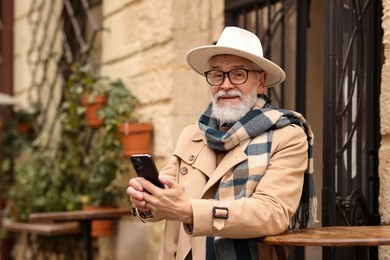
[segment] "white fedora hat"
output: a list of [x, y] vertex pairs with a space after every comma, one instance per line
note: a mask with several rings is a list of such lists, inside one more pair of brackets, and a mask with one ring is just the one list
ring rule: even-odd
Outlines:
[[284, 81], [285, 77], [285, 73], [278, 65], [263, 57], [263, 51], [261, 43], [258, 37], [254, 34], [246, 30], [236, 27], [226, 27], [222, 33], [216, 45], [208, 45], [195, 48], [189, 51], [186, 55], [186, 60], [190, 67], [200, 74], [202, 75], [209, 70], [209, 59], [216, 55], [225, 54], [236, 55], [248, 59], [256, 64], [267, 73], [266, 82], [266, 86], [275, 85]]

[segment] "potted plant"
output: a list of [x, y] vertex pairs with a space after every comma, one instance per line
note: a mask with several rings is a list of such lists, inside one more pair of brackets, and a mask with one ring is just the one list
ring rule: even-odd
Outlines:
[[[93, 210], [100, 208], [115, 207], [117, 199], [123, 197], [125, 188], [121, 186], [118, 180], [118, 176], [128, 172], [121, 156], [121, 150], [120, 137], [116, 129], [105, 127], [98, 128], [99, 124], [105, 121], [105, 114], [100, 115], [98, 105], [95, 104], [96, 99], [99, 99], [102, 94], [106, 101], [108, 97], [108, 93], [113, 87], [110, 81], [106, 78], [94, 76], [89, 66], [83, 66], [78, 65], [74, 67], [72, 73], [67, 82], [69, 86], [69, 94], [68, 99], [72, 96], [73, 106], [78, 95], [84, 101], [80, 104], [85, 104], [87, 109], [95, 108], [98, 120], [88, 123], [88, 111], [86, 114], [87, 125], [96, 129], [92, 132], [82, 128], [82, 124], [77, 124], [81, 129], [75, 136], [82, 136], [86, 137], [82, 145], [83, 154], [78, 158], [82, 158], [81, 169], [87, 173], [87, 180], [81, 198], [82, 208], [85, 210]], [[112, 221], [92, 221], [91, 236], [110, 236], [112, 233]], [[72, 113], [72, 117], [65, 121], [72, 125], [71, 123], [77, 121], [76, 117], [78, 109], [72, 109], [67, 105]]]
[[86, 122], [87, 126], [93, 128], [97, 128], [103, 125], [103, 118], [98, 118], [97, 112], [107, 101], [107, 92], [109, 85], [108, 80], [103, 78], [99, 78], [94, 75], [91, 68], [89, 64], [83, 64], [80, 62], [74, 62], [69, 66], [70, 74], [67, 81], [68, 87], [72, 88], [77, 92], [81, 92], [81, 98], [80, 103], [84, 106], [85, 110]]
[[9, 206], [10, 194], [15, 178], [14, 170], [15, 166], [15, 158], [18, 157], [19, 153], [28, 149], [29, 143], [34, 139], [34, 133], [32, 130], [32, 122], [25, 112], [20, 110], [20, 115], [18, 112], [8, 116], [2, 116], [0, 120], [1, 121], [0, 142], [2, 149], [2, 153], [0, 161], [0, 197], [1, 203], [5, 203], [5, 205]]
[[107, 103], [103, 108], [98, 111], [99, 116], [105, 118], [105, 125], [109, 128], [116, 128], [121, 135], [123, 150], [122, 154], [126, 157], [139, 153], [150, 153], [150, 149], [152, 132], [152, 123], [140, 122], [140, 116], [136, 111], [140, 104], [139, 99], [135, 96], [132, 93], [124, 84], [121, 80], [111, 82], [111, 87], [108, 91], [108, 98]]
[[34, 122], [39, 115], [40, 111], [39, 106], [33, 104], [28, 108], [18, 108], [9, 114], [3, 114], [0, 118], [1, 123], [0, 142], [2, 149], [0, 161], [0, 203], [4, 202], [7, 205], [10, 199], [10, 192], [12, 189], [13, 184], [15, 180], [15, 175], [14, 170], [16, 165], [15, 160], [21, 152], [29, 149], [29, 144], [33, 141], [36, 136], [35, 129], [33, 128]]
[[107, 79], [99, 79], [94, 82], [90, 84], [81, 99], [81, 104], [85, 106], [86, 110], [85, 113], [87, 126], [92, 127], [90, 128], [95, 128], [99, 127], [103, 125], [104, 118], [99, 117], [97, 112], [103, 105], [107, 103], [107, 92], [109, 85]]
[[16, 120], [18, 124], [18, 129], [21, 134], [28, 134], [31, 132], [33, 123], [35, 119], [39, 115], [40, 111], [39, 107], [35, 105], [30, 108], [31, 109], [22, 108], [14, 112], [14, 117]]
[[[116, 161], [103, 156], [102, 158], [96, 158], [89, 161], [87, 165], [91, 166], [88, 172], [88, 182], [86, 192], [82, 199], [84, 210], [95, 210], [105, 208], [115, 208], [116, 192], [116, 188], [114, 184], [118, 167]], [[112, 221], [108, 220], [96, 220], [91, 222], [91, 235], [95, 237], [100, 236], [110, 236], [113, 234]]]
[[42, 129], [33, 140], [27, 141], [14, 160], [15, 167], [14, 168], [13, 180], [8, 197], [12, 213], [12, 218], [17, 221], [27, 221], [29, 214], [33, 212], [67, 211], [72, 210], [79, 210], [82, 208], [81, 197], [85, 192], [88, 181], [88, 172], [83, 159], [86, 150], [83, 144], [84, 137], [86, 136], [84, 120], [80, 118], [79, 99], [80, 95], [72, 87], [68, 87], [64, 93], [65, 99], [62, 104], [61, 112], [55, 116], [61, 126], [58, 135], [62, 138], [57, 138], [52, 143], [48, 144], [48, 137], [51, 129]]
[[[55, 152], [49, 150], [37, 152], [32, 149], [26, 152], [26, 158], [19, 161], [15, 166], [15, 171], [14, 182], [10, 188], [10, 192], [8, 197], [12, 214], [12, 218], [16, 221], [24, 222], [28, 220], [28, 215], [33, 212], [67, 211], [81, 209], [81, 196], [84, 191], [84, 187], [88, 176], [85, 170], [81, 172], [78, 167], [73, 166], [73, 159], [69, 157], [63, 158], [59, 161]], [[62, 167], [67, 167], [67, 171], [63, 171]]]
[[[59, 129], [54, 139], [52, 138], [51, 127], [45, 128], [40, 127], [36, 136], [24, 144], [23, 149], [18, 149], [15, 160], [2, 161], [2, 171], [9, 169], [11, 164], [15, 161], [13, 179], [8, 198], [12, 206], [15, 219], [19, 221], [26, 221], [29, 213], [34, 212], [65, 211], [82, 209], [85, 196], [92, 190], [91, 186], [95, 185], [96, 181], [92, 181], [95, 173], [102, 173], [101, 168], [107, 168], [107, 163], [101, 163], [92, 156], [93, 152], [99, 151], [100, 158], [105, 162], [112, 158], [120, 158], [121, 149], [119, 137], [114, 138], [105, 132], [100, 134], [100, 140], [108, 139], [112, 142], [116, 142], [116, 150], [97, 141], [99, 134], [104, 128], [98, 131], [92, 131], [86, 126], [83, 116], [84, 111], [80, 103], [80, 99], [89, 84], [94, 83], [90, 72], [84, 71], [85, 67], [81, 67], [76, 63], [70, 63], [66, 70], [67, 77], [60, 109], [55, 117], [55, 122]], [[109, 192], [105, 189], [96, 190], [96, 192]], [[7, 142], [16, 138], [7, 138]], [[109, 157], [116, 151], [116, 156]], [[37, 117], [32, 119], [37, 122]], [[116, 132], [112, 134], [117, 136]], [[10, 145], [6, 147], [14, 147]]]
[[[86, 193], [82, 199], [84, 210], [94, 210], [104, 208], [111, 208], [116, 207], [116, 200], [123, 195], [124, 187], [121, 187], [117, 180], [118, 174], [124, 171], [121, 167], [122, 163], [121, 156], [120, 157], [121, 148], [118, 139], [117, 134], [112, 131], [107, 133], [104, 129], [100, 134], [100, 137], [104, 136], [104, 138], [97, 138], [90, 150], [90, 154], [85, 157], [85, 164], [87, 167], [89, 175]], [[113, 225], [111, 220], [99, 220], [95, 221], [92, 221], [91, 234], [93, 236], [111, 236], [113, 233]]]

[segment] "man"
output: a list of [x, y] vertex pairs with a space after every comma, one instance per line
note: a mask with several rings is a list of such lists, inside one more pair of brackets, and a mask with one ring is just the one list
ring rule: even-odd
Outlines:
[[159, 188], [142, 178], [134, 178], [130, 180], [128, 190], [134, 211], [143, 220], [152, 221], [167, 220], [164, 235], [164, 242], [159, 259], [260, 259], [276, 259], [273, 247], [257, 244], [257, 237], [281, 233], [287, 229], [289, 224], [305, 226], [315, 218], [315, 198], [311, 190], [302, 192], [305, 179], [305, 187], [312, 186], [312, 175], [307, 169], [311, 169], [310, 151], [311, 145], [311, 131], [299, 113], [273, 108], [264, 93], [265, 86], [281, 83], [285, 78], [285, 72], [272, 62], [264, 58], [261, 43], [257, 36], [245, 30], [235, 27], [226, 27], [216, 45], [198, 47], [188, 52], [186, 56], [187, 63], [198, 73], [205, 76], [211, 90], [212, 101], [197, 123], [189, 126], [181, 133], [173, 156], [166, 167], [161, 170], [159, 179], [165, 185], [165, 189]]

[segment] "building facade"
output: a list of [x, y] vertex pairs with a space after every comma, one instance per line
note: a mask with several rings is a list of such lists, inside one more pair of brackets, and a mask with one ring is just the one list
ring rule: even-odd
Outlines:
[[[119, 0], [113, 1], [104, 0], [100, 1], [83, 1], [89, 3], [91, 18], [86, 19], [83, 33], [93, 46], [91, 56], [101, 75], [122, 79], [135, 95], [139, 97], [142, 104], [140, 111], [145, 120], [152, 122], [154, 128], [152, 153], [159, 168], [163, 167], [173, 152], [178, 135], [184, 126], [196, 122], [210, 100], [208, 87], [203, 77], [196, 74], [187, 65], [184, 58], [187, 51], [193, 47], [214, 43], [226, 24], [225, 16], [227, 1], [221, 0], [194, 0], [190, 1], [168, 0], [161, 1], [147, 0]], [[12, 91], [22, 104], [28, 104], [29, 100], [37, 98], [38, 93], [31, 93], [31, 87], [51, 79], [53, 83], [42, 87], [41, 93], [45, 99], [50, 87], [60, 85], [59, 81], [55, 80], [55, 67], [40, 67], [35, 65], [62, 48], [63, 38], [54, 36], [57, 29], [53, 26], [61, 16], [62, 8], [73, 1], [35, 1], [15, 0], [13, 6], [13, 57]], [[315, 0], [310, 3], [309, 17], [310, 25], [307, 31], [306, 59], [307, 63], [306, 82], [306, 118], [310, 122], [315, 133], [315, 166], [317, 191], [320, 203], [323, 172], [323, 143], [327, 141], [323, 136], [325, 126], [323, 121], [324, 107], [324, 84], [326, 59], [325, 54], [325, 26], [326, 20], [324, 16], [326, 5], [323, 1]], [[381, 71], [381, 77], [379, 102], [381, 139], [377, 167], [379, 174], [380, 187], [378, 200], [381, 225], [390, 225], [390, 101], [390, 68], [388, 60], [390, 36], [390, 3], [382, 0], [383, 60]], [[136, 259], [156, 259], [162, 238], [163, 223], [145, 224], [130, 216], [118, 221], [116, 237], [99, 239], [102, 257], [109, 259], [128, 259], [129, 254]], [[295, 66], [294, 60], [285, 64], [287, 75], [285, 87], [287, 109], [297, 107], [292, 97], [296, 94], [291, 86], [295, 84], [295, 76], [289, 77], [288, 68]], [[389, 259], [390, 249], [386, 247], [379, 247], [379, 259]], [[290, 36], [283, 39], [297, 50]], [[318, 250], [309, 250], [306, 255], [318, 256]], [[287, 14], [286, 19], [296, 16]], [[323, 212], [320, 204], [319, 215]]]

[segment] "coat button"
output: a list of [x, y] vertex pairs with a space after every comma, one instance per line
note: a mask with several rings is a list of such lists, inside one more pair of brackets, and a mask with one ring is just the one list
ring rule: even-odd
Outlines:
[[188, 169], [186, 167], [182, 167], [181, 169], [180, 167], [180, 172], [183, 174], [187, 174], [188, 173]]
[[194, 157], [196, 156], [192, 155], [190, 157], [189, 155], [189, 160], [192, 161], [196, 158]]

